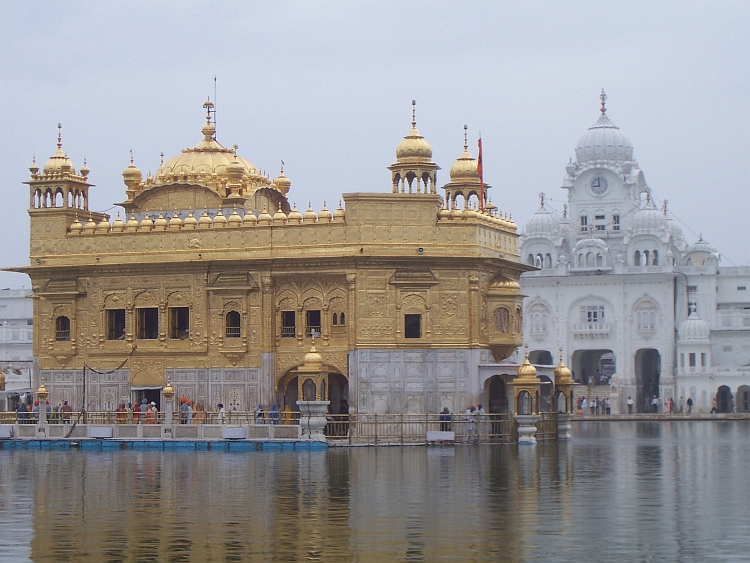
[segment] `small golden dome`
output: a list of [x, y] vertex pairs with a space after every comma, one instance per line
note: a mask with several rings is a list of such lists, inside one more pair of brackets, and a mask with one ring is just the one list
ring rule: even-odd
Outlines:
[[410, 131], [399, 144], [396, 150], [396, 157], [398, 162], [418, 163], [419, 162], [430, 163], [432, 156], [432, 150], [430, 145], [420, 134], [416, 127], [415, 108], [416, 101], [412, 100], [412, 127]]
[[316, 213], [312, 210], [311, 203], [312, 202], [308, 202], [308, 209], [303, 215], [303, 223], [307, 224], [310, 223], [315, 223], [317, 219], [317, 217]]
[[343, 209], [341, 201], [339, 201], [339, 205], [337, 209], [334, 211], [333, 216], [333, 222], [336, 223], [341, 223], [345, 222], [345, 210]]
[[32, 175], [36, 175], [39, 169], [34, 156], [32, 160], [32, 164], [29, 167], [29, 171], [30, 171]]
[[243, 226], [256, 226], [257, 222], [257, 218], [254, 213], [250, 211], [246, 211], [244, 216], [243, 219]]
[[237, 159], [236, 153], [234, 159], [234, 160], [226, 166], [226, 170], [227, 174], [230, 178], [237, 179], [241, 179], [244, 173], [244, 169]]
[[238, 227], [242, 225], [242, 219], [238, 213], [236, 207], [233, 210], [233, 211], [228, 220], [228, 223], [229, 227]]
[[96, 231], [98, 233], [106, 233], [110, 232], [111, 226], [106, 216], [104, 216], [101, 221], [97, 224]]
[[468, 150], [466, 145], [462, 154], [452, 165], [449, 173], [451, 182], [464, 182], [479, 183], [480, 181], [479, 175], [477, 169], [477, 161], [473, 158], [472, 158]]
[[287, 219], [289, 224], [300, 224], [302, 221], [302, 216], [296, 208], [296, 202], [290, 212]]
[[198, 228], [202, 229], [206, 229], [212, 226], [213, 222], [206, 209], [200, 218], [198, 222]]
[[58, 135], [57, 148], [55, 153], [47, 162], [44, 167], [44, 174], [65, 173], [74, 173], [75, 171], [71, 162], [62, 149], [61, 132], [61, 125], [58, 123]]
[[524, 363], [518, 368], [517, 373], [517, 377], [525, 379], [536, 378], [537, 374], [536, 368], [530, 363], [529, 358], [527, 352]]
[[310, 350], [305, 356], [304, 359], [304, 363], [305, 367], [322, 367], [323, 359], [320, 353], [316, 349], [314, 342], [313, 343]]
[[213, 220], [213, 228], [226, 228], [228, 223], [226, 218], [223, 214], [221, 209], [219, 209], [216, 215]]
[[183, 223], [183, 229], [193, 230], [197, 228], [199, 222], [196, 220], [192, 211], [190, 211], [187, 216]]
[[134, 165], [132, 155], [131, 157], [131, 161], [129, 166], [124, 169], [122, 175], [126, 184], [133, 182], [138, 182], [142, 177], [141, 170]]
[[477, 218], [478, 214], [474, 209], [470, 208], [464, 212], [466, 218]]
[[168, 227], [171, 230], [177, 230], [181, 229], [183, 223], [177, 212], [175, 211], [172, 218], [169, 220]]
[[571, 370], [564, 364], [563, 360], [562, 353], [560, 355], [560, 361], [558, 366], [554, 371], [555, 385], [564, 384], [569, 384], [573, 383], [572, 374]]
[[79, 234], [82, 232], [83, 226], [78, 219], [77, 214], [74, 221], [71, 225], [70, 228], [70, 233], [73, 234]]
[[148, 232], [152, 230], [154, 226], [154, 222], [150, 218], [149, 214], [146, 214], [140, 223], [138, 229], [139, 231]]
[[125, 225], [123, 221], [122, 221], [118, 212], [117, 218], [115, 220], [112, 225], [112, 232], [123, 232], [125, 227]]
[[[40, 403], [44, 403], [49, 396], [49, 392], [45, 384], [44, 379], [42, 379], [40, 387], [37, 390], [37, 396], [40, 402]], [[39, 408], [45, 408], [43, 406]]]
[[132, 212], [131, 215], [125, 225], [125, 230], [128, 232], [135, 232], [138, 228], [139, 224]]
[[273, 219], [273, 224], [278, 225], [282, 225], [286, 223], [287, 218], [286, 214], [282, 211], [280, 204], [279, 207], [276, 213], [274, 214]]
[[87, 177], [90, 172], [90, 170], [87, 165], [86, 159], [84, 156], [83, 165], [80, 170], [80, 174], [85, 177]]
[[162, 389], [162, 393], [165, 399], [165, 400], [169, 401], [173, 399], [175, 395], [175, 391], [171, 384], [169, 375], [167, 378], [167, 382], [166, 386]]
[[85, 224], [83, 227], [83, 232], [86, 233], [91, 233], [95, 232], [96, 228], [96, 224], [93, 219], [91, 214], [90, 213], [89, 219]]
[[439, 210], [438, 215], [439, 219], [445, 219], [450, 217], [450, 211], [445, 207], [443, 207]]
[[157, 218], [154, 222], [154, 230], [161, 231], [163, 231], [167, 229], [168, 223], [164, 216], [162, 212], [160, 212], [158, 217]]
[[263, 212], [258, 216], [258, 220], [257, 224], [260, 226], [266, 226], [270, 225], [272, 221], [272, 217], [271, 216], [268, 212], [266, 208], [264, 208]]
[[280, 173], [273, 181], [273, 185], [274, 183], [277, 190], [278, 189], [281, 193], [285, 195], [289, 192], [291, 185], [291, 180], [283, 174], [283, 166]]
[[328, 209], [327, 209], [325, 201], [324, 202], [323, 207], [321, 211], [318, 215], [318, 221], [322, 223], [328, 223], [332, 220], [332, 215]]
[[457, 207], [455, 207], [450, 211], [450, 215], [452, 219], [461, 219], [465, 216], [464, 215], [463, 211]]

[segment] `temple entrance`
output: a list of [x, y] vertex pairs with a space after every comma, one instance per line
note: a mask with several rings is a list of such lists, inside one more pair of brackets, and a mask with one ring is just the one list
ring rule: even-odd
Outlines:
[[540, 365], [554, 365], [554, 361], [552, 355], [549, 351], [545, 350], [534, 350], [529, 353], [529, 360], [531, 364]]
[[746, 413], [750, 412], [750, 387], [745, 385], [738, 387], [736, 402], [736, 411]]
[[494, 375], [489, 379], [487, 384], [489, 393], [488, 394], [488, 412], [492, 414], [505, 413], [509, 412], [509, 408], [505, 381], [501, 375]]
[[143, 399], [145, 398], [148, 404], [152, 402], [156, 403], [157, 410], [161, 411], [161, 406], [160, 402], [161, 396], [161, 387], [148, 388], [144, 387], [139, 388], [133, 387], [131, 390], [131, 397], [130, 399], [133, 405], [137, 404], [141, 404]]
[[596, 349], [594, 350], [577, 350], [573, 352], [571, 365], [572, 375], [575, 381], [584, 385], [608, 385], [611, 377], [616, 372], [616, 363], [614, 353], [608, 349]]
[[[296, 370], [291, 370], [279, 380], [276, 395], [276, 404], [279, 410], [283, 412], [288, 405], [290, 411], [295, 412], [299, 412], [299, 407], [296, 402], [300, 399], [298, 395], [298, 378]], [[326, 400], [330, 400], [330, 410], [331, 414], [339, 414], [342, 408], [348, 405], [348, 395], [349, 391], [348, 380], [343, 374], [333, 372], [328, 374], [328, 387], [325, 391]]]
[[720, 386], [717, 391], [717, 409], [719, 413], [727, 413], [732, 412], [733, 408], [733, 397], [730, 388], [726, 386]]
[[661, 360], [659, 351], [655, 349], [639, 349], [635, 355], [636, 387], [636, 396], [635, 403], [637, 413], [646, 413], [653, 412], [652, 402], [653, 396], [660, 397], [659, 387], [659, 383], [661, 367]]

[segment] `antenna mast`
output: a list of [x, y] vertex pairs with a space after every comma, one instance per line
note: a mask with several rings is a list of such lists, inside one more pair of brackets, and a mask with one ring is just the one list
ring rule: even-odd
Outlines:
[[216, 105], [217, 101], [216, 97], [217, 89], [217, 77], [215, 74], [214, 79], [214, 108], [213, 117], [214, 121], [213, 121], [215, 129], [217, 127], [216, 122]]

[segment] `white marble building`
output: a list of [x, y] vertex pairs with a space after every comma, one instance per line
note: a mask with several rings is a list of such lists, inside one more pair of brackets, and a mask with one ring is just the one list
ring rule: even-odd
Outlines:
[[720, 253], [702, 239], [689, 246], [681, 229], [667, 211], [666, 202], [658, 209], [634, 155], [632, 143], [608, 117], [603, 93], [599, 119], [580, 139], [575, 149], [576, 158], [568, 163], [562, 188], [567, 191], [567, 202], [560, 215], [550, 210], [542, 195], [541, 207], [526, 224], [521, 247], [522, 260], [541, 269], [523, 275], [521, 282], [524, 299], [524, 336], [533, 362], [541, 366], [553, 364], [561, 349], [578, 382], [605, 386], [596, 388], [597, 394], [608, 394], [614, 412], [626, 412], [626, 400], [631, 395], [639, 412], [646, 411], [654, 393], [663, 401], [693, 398], [695, 412], [710, 412], [716, 399], [719, 412], [750, 410], [750, 268], [719, 266]]
[[27, 289], [0, 289], [0, 368], [5, 378], [6, 390], [10, 391], [28, 388], [31, 386], [31, 379], [34, 362], [32, 349], [33, 325], [33, 304], [29, 296], [31, 291]]

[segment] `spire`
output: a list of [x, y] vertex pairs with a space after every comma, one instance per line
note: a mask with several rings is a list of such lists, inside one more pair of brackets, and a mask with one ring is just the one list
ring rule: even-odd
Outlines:
[[464, 128], [464, 151], [468, 151], [467, 131], [467, 125], [465, 124], [463, 128]]
[[601, 106], [600, 110], [602, 114], [606, 114], [606, 105], [605, 105], [607, 98], [607, 96], [603, 88], [602, 89], [601, 93], [599, 97], [601, 101]]
[[58, 150], [61, 150], [62, 149], [61, 130], [61, 123], [58, 123], [58, 133], [57, 146]]
[[539, 196], [540, 198], [540, 203], [541, 207], [544, 207], [545, 198], [545, 194], [544, 192], [540, 192]]
[[415, 113], [416, 101], [414, 100], [412, 100], [412, 128], [416, 128], [416, 120]]

